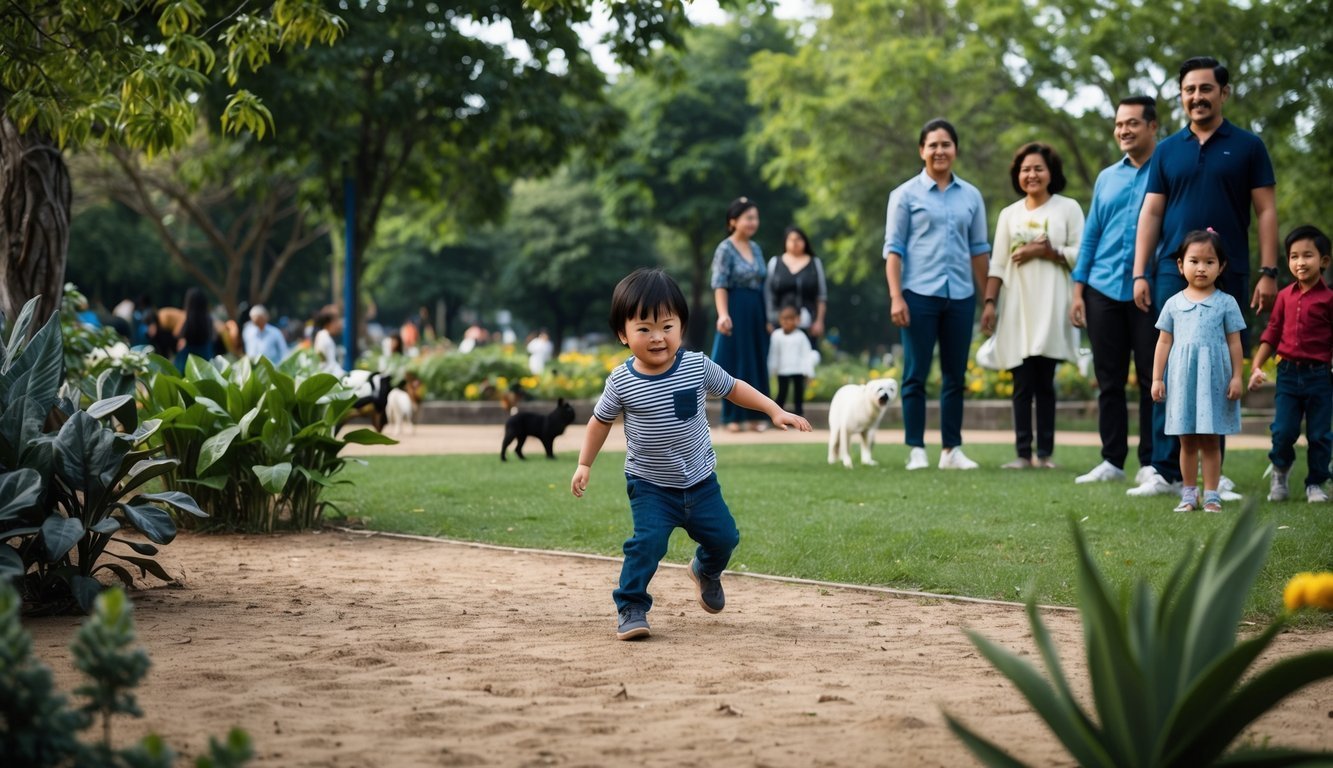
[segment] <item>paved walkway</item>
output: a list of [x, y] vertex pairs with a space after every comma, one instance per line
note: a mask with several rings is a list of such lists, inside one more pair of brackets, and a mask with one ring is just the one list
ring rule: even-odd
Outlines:
[[[349, 446], [343, 453], [350, 456], [425, 455], [499, 452], [503, 436], [503, 426], [492, 425], [418, 425], [414, 433], [399, 435], [400, 444], [392, 446]], [[828, 430], [816, 430], [810, 433], [784, 432], [772, 428], [762, 433], [732, 433], [716, 428], [711, 431], [714, 443], [720, 445], [781, 443], [785, 442], [827, 444]], [[1013, 442], [1013, 433], [1006, 430], [964, 430], [964, 444], [1005, 444]], [[585, 425], [572, 425], [555, 443], [556, 454], [576, 453], [582, 444]], [[1100, 446], [1098, 435], [1093, 432], [1059, 431], [1056, 437], [1057, 446]], [[1271, 445], [1267, 436], [1237, 435], [1228, 437], [1228, 446], [1239, 449], [1267, 449]], [[902, 429], [881, 429], [877, 435], [877, 445], [898, 448], [903, 446], [904, 434]], [[602, 450], [623, 451], [625, 447], [622, 425], [617, 421]], [[543, 450], [540, 441], [530, 438], [524, 449], [529, 456], [540, 456]], [[932, 430], [926, 433], [927, 445], [937, 449], [940, 444], [940, 432]]]

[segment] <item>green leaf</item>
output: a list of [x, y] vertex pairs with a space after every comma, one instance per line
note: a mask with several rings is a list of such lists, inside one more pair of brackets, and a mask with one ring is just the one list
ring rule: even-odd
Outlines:
[[110, 535], [120, 530], [121, 524], [119, 520], [112, 516], [108, 516], [88, 528], [93, 532], [105, 535]]
[[176, 525], [168, 513], [159, 507], [150, 504], [140, 505], [119, 502], [115, 505], [124, 512], [129, 522], [147, 538], [151, 541], [158, 544], [168, 544], [173, 540], [176, 534]]
[[264, 424], [261, 432], [265, 456], [270, 461], [286, 458], [290, 455], [289, 447], [292, 439], [292, 425], [290, 416], [286, 410], [273, 412]]
[[964, 743], [977, 759], [990, 768], [1026, 768], [1026, 764], [1014, 758], [1004, 751], [997, 745], [975, 733], [947, 713], [945, 717], [950, 730]]
[[134, 399], [132, 395], [120, 395], [113, 397], [100, 400], [91, 404], [87, 409], [87, 413], [92, 417], [99, 420], [110, 416], [123, 409], [126, 404], [133, 403]]
[[[14, 322], [6, 344], [4, 345], [5, 351], [4, 359], [0, 363], [0, 374], [9, 370], [26, 345], [26, 334], [34, 316], [41, 297], [34, 297], [26, 301]], [[4, 400], [3, 390], [0, 390], [0, 400]]]
[[198, 462], [196, 466], [196, 474], [201, 474], [224, 457], [233, 442], [239, 434], [239, 426], [230, 426], [208, 438], [200, 448]]
[[1219, 757], [1244, 729], [1279, 703], [1282, 699], [1306, 686], [1333, 676], [1333, 649], [1309, 652], [1298, 656], [1285, 658], [1259, 673], [1231, 694], [1217, 710], [1208, 727], [1176, 750], [1192, 764], [1207, 765]]
[[21, 576], [26, 572], [26, 567], [20, 554], [7, 544], [0, 544], [0, 581]]
[[399, 442], [394, 439], [368, 428], [362, 428], [349, 432], [341, 438], [348, 443], [364, 445], [395, 445]]
[[334, 481], [320, 473], [303, 466], [299, 466], [294, 469], [309, 481], [323, 487], [332, 487], [336, 484]]
[[119, 472], [122, 458], [129, 449], [124, 443], [115, 439], [115, 433], [84, 412], [78, 411], [63, 425], [56, 437], [55, 467], [62, 480], [71, 488], [84, 494], [86, 506], [96, 506]]
[[58, 313], [53, 313], [44, 326], [37, 332], [16, 361], [0, 375], [0, 400], [7, 404], [25, 396], [32, 398], [42, 412], [48, 411], [56, 402], [63, 375], [63, 352]]
[[95, 579], [85, 575], [74, 574], [67, 579], [72, 592], [81, 609], [86, 613], [91, 613], [97, 598], [103, 593], [103, 586]]
[[249, 410], [238, 422], [241, 439], [247, 439], [252, 437], [251, 428], [254, 421], [261, 416], [264, 407], [266, 395], [262, 395], [254, 407]]
[[1088, 768], [1104, 766], [1114, 768], [1117, 764], [1110, 755], [1099, 734], [1087, 727], [1088, 720], [1074, 699], [1062, 696], [1045, 680], [1040, 676], [1032, 665], [975, 632], [967, 631], [967, 635], [983, 656], [1015, 685], [1069, 752], [1080, 764]]
[[134, 585], [134, 580], [131, 574], [122, 566], [110, 563], [104, 563], [93, 569], [93, 572], [104, 569], [109, 570], [114, 573], [127, 588], [132, 588]]
[[263, 488], [271, 494], [280, 494], [284, 488], [292, 471], [292, 465], [288, 461], [271, 466], [256, 465], [252, 467], [252, 471], [258, 477]]
[[150, 459], [140, 460], [131, 467], [119, 492], [120, 496], [126, 495], [153, 479], [168, 474], [179, 465], [179, 460], [173, 459]]
[[0, 475], [0, 522], [13, 518], [17, 519], [24, 513], [35, 507], [40, 499], [43, 490], [40, 473], [30, 468], [21, 468]]
[[174, 580], [156, 561], [146, 558], [126, 555], [114, 552], [108, 552], [108, 554], [133, 564], [139, 567], [142, 575], [150, 573], [159, 579], [165, 582], [170, 582]]
[[55, 562], [69, 552], [84, 535], [84, 527], [81, 520], [77, 518], [70, 518], [58, 513], [51, 513], [41, 525], [41, 536], [45, 550], [47, 562]]
[[130, 547], [131, 549], [140, 554], [150, 556], [158, 554], [158, 548], [150, 544], [133, 541], [117, 537], [112, 540]]
[[145, 500], [163, 503], [181, 511], [201, 518], [208, 517], [207, 513], [199, 507], [194, 498], [187, 494], [179, 491], [168, 491], [164, 492], [144, 494], [135, 498], [134, 502]]
[[335, 387], [340, 385], [339, 379], [331, 374], [321, 372], [313, 375], [302, 381], [296, 392], [296, 399], [298, 404], [314, 404], [323, 396]]
[[180, 480], [179, 483], [197, 485], [216, 490], [223, 490], [229, 485], [229, 477], [225, 475], [214, 475], [212, 476], [197, 478], [188, 478]]

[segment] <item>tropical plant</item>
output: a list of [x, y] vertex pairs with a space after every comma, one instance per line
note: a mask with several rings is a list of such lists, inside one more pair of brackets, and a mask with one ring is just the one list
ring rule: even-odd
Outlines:
[[[75, 709], [55, 687], [50, 669], [32, 657], [31, 639], [19, 620], [21, 600], [10, 584], [0, 581], [0, 764], [15, 766], [86, 766], [90, 768], [167, 768], [175, 763], [175, 756], [160, 738], [152, 734], [129, 748], [117, 750], [111, 746], [111, 721], [117, 715], [143, 716], [132, 693], [148, 671], [150, 660], [141, 648], [134, 647], [135, 633], [131, 603], [119, 587], [102, 593], [70, 645], [75, 667], [85, 675], [86, 683], [74, 692], [87, 701]], [[195, 763], [200, 768], [224, 768], [243, 765], [254, 755], [250, 739], [244, 731], [233, 728], [224, 743], [210, 737], [209, 752]], [[95, 717], [101, 724], [101, 739], [85, 743], [80, 734], [94, 724]]]
[[[1290, 765], [1329, 760], [1329, 756], [1290, 750], [1228, 749], [1246, 727], [1288, 695], [1309, 684], [1333, 676], [1333, 648], [1281, 660], [1242, 683], [1242, 677], [1286, 623], [1285, 613], [1256, 635], [1237, 644], [1237, 630], [1245, 601], [1266, 559], [1274, 532], [1272, 525], [1259, 526], [1252, 506], [1248, 507], [1223, 541], [1209, 540], [1196, 561], [1189, 550], [1174, 569], [1159, 597], [1144, 579], [1119, 600], [1094, 563], [1080, 528], [1070, 520], [1078, 558], [1078, 605], [1083, 619], [1087, 662], [1096, 717], [1087, 714], [1073, 694], [1035, 602], [1027, 604], [1033, 635], [1050, 677], [1045, 680], [1033, 665], [975, 632], [967, 633], [980, 652], [1018, 688], [1074, 759], [1083, 767], [1112, 766]], [[1018, 760], [948, 715], [949, 728], [988, 766], [1020, 766]]]
[[[85, 408], [78, 389], [72, 397], [62, 397], [62, 333], [55, 313], [27, 344], [23, 343], [38, 302], [34, 298], [23, 307], [6, 344], [0, 341], [0, 577], [22, 577], [25, 598], [42, 610], [66, 610], [71, 596], [85, 612], [103, 587], [94, 574], [107, 569], [127, 585], [133, 584], [133, 575], [123, 564], [98, 562], [106, 554], [169, 582], [170, 576], [150, 557], [158, 552], [154, 544], [167, 544], [176, 536], [176, 526], [164, 506], [198, 518], [206, 515], [189, 495], [177, 491], [145, 493], [145, 485], [176, 467], [173, 459], [153, 458], [159, 451], [146, 445], [160, 422], [140, 422], [132, 393], [136, 378], [106, 370], [94, 387], [97, 399]], [[121, 530], [135, 528], [152, 544], [123, 538]], [[109, 548], [115, 542], [133, 552]]]
[[[338, 438], [339, 427], [348, 416], [356, 395], [329, 373], [302, 374], [308, 363], [296, 354], [277, 366], [262, 357], [254, 362], [244, 358], [233, 364], [219, 358], [211, 362], [190, 356], [183, 377], [161, 357], [139, 397], [145, 413], [162, 423], [152, 439], [181, 465], [164, 478], [172, 489], [189, 489], [212, 516], [208, 525], [229, 529], [270, 532], [278, 528], [306, 529], [317, 525], [327, 503], [321, 496], [347, 461], [338, 456], [345, 444], [395, 444], [393, 440], [370, 429], [356, 429]], [[180, 518], [183, 525], [195, 524], [188, 518]]]

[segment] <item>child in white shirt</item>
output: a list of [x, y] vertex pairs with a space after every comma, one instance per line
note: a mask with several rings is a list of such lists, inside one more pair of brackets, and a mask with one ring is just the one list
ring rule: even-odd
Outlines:
[[770, 342], [768, 364], [770, 374], [777, 376], [779, 384], [776, 403], [784, 409], [789, 388], [793, 393], [793, 406], [791, 412], [799, 415], [803, 415], [803, 401], [806, 379], [813, 376], [814, 358], [818, 353], [813, 350], [807, 336], [799, 328], [799, 316], [797, 308], [792, 305], [784, 305], [779, 312], [779, 327], [773, 331]]

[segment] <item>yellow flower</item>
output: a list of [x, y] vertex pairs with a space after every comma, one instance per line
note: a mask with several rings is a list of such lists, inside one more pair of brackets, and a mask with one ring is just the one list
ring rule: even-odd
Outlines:
[[1294, 575], [1286, 586], [1283, 593], [1284, 604], [1289, 611], [1294, 611], [1307, 606], [1333, 611], [1333, 572], [1324, 572], [1318, 573], [1304, 572]]
[[980, 379], [974, 379], [969, 385], [969, 390], [974, 393], [980, 393], [984, 391], [985, 387], [985, 383]]
[[466, 385], [464, 392], [464, 398], [468, 400], [474, 400], [478, 398], [480, 390], [476, 383]]
[[525, 389], [531, 390], [536, 388], [540, 382], [537, 376], [527, 376], [520, 379], [521, 386]]
[[507, 378], [508, 377], [500, 376], [496, 378], [496, 384], [497, 388], [504, 390], [509, 388], [509, 382]]

